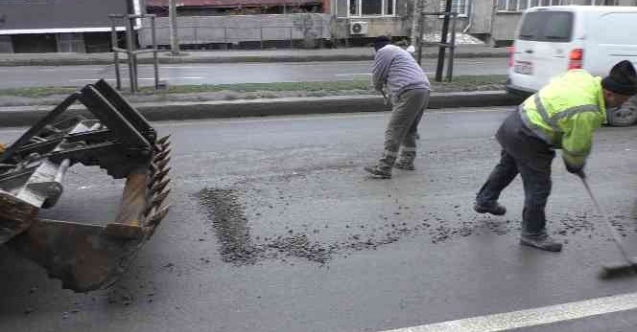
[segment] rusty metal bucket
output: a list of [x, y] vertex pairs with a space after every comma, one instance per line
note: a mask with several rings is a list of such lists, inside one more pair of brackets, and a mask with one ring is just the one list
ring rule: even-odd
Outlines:
[[[62, 280], [63, 287], [82, 292], [108, 287], [116, 282], [168, 212], [170, 145], [167, 137], [157, 140], [156, 132], [148, 123], [120, 94], [101, 79], [96, 84], [88, 85], [68, 98], [29, 130], [5, 151], [0, 158], [0, 245], [4, 244], [43, 266], [51, 277]], [[68, 168], [79, 163], [88, 166], [99, 166], [115, 179], [126, 179], [122, 197], [116, 217], [113, 221], [92, 223], [43, 219], [38, 217], [41, 208], [52, 208], [64, 192], [63, 182]], [[76, 101], [80, 101], [95, 118], [76, 117], [58, 122], [61, 114]]]

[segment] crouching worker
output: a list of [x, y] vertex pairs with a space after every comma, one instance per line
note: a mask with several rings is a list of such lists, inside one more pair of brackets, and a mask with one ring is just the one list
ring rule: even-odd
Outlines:
[[585, 70], [572, 70], [560, 76], [529, 98], [503, 122], [495, 135], [502, 148], [500, 161], [478, 193], [475, 201], [474, 210], [479, 213], [489, 213], [495, 215], [504, 215], [507, 209], [498, 203], [499, 195], [519, 173], [522, 179], [525, 193], [524, 208], [522, 212], [522, 225], [521, 244], [553, 252], [560, 252], [563, 244], [549, 237], [546, 230], [545, 208], [551, 189], [551, 164], [555, 154], [554, 149], [561, 149], [564, 163], [568, 172], [584, 177], [584, 167], [592, 146], [593, 132], [607, 120], [606, 109], [620, 106], [631, 96], [637, 93], [637, 76], [633, 65], [628, 61], [621, 61], [614, 66], [606, 78], [594, 77]]
[[383, 92], [383, 87], [387, 84], [392, 103], [392, 113], [385, 132], [384, 152], [377, 164], [363, 168], [375, 178], [388, 179], [392, 177], [392, 168], [399, 168], [405, 170], [414, 170], [414, 160], [416, 156], [416, 150], [417, 128], [424, 110], [428, 106], [430, 91], [430, 84], [423, 70], [408, 52], [397, 46], [390, 44], [390, 39], [386, 36], [381, 36], [376, 38], [374, 45], [376, 51], [374, 63], [372, 70], [372, 80], [376, 91]]

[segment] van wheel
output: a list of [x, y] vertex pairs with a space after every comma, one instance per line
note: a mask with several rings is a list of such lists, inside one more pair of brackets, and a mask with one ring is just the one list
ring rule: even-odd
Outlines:
[[637, 122], [637, 108], [633, 105], [625, 105], [622, 107], [608, 110], [609, 125], [617, 127], [623, 127], [635, 125]]

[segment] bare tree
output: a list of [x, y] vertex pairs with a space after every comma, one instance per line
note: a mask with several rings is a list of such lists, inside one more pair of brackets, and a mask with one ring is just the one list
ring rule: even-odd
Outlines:
[[179, 55], [180, 53], [178, 36], [177, 19], [176, 0], [169, 0], [169, 12], [170, 32], [171, 54], [174, 55]]
[[413, 9], [411, 21], [411, 43], [417, 50], [420, 46], [423, 40], [419, 40], [419, 35], [421, 20], [421, 16], [424, 11], [426, 4], [426, 0], [413, 0]]

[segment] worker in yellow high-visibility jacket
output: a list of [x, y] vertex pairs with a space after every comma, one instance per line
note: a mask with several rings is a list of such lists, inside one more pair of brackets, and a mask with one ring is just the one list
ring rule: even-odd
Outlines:
[[498, 203], [499, 195], [519, 173], [522, 178], [525, 194], [525, 199], [522, 220], [521, 244], [553, 252], [560, 252], [563, 244], [551, 238], [546, 231], [545, 207], [551, 190], [551, 164], [555, 154], [554, 149], [561, 149], [563, 160], [568, 171], [581, 177], [585, 177], [584, 168], [586, 160], [591, 150], [594, 131], [607, 121], [606, 109], [620, 106], [633, 95], [637, 94], [637, 75], [630, 61], [621, 61], [614, 66], [605, 78], [595, 77], [584, 70], [572, 70], [554, 79], [546, 86], [523, 102], [504, 122], [497, 132], [496, 137], [502, 148], [501, 159], [477, 195], [474, 210], [479, 213], [490, 213], [494, 215], [504, 215], [507, 209]]

